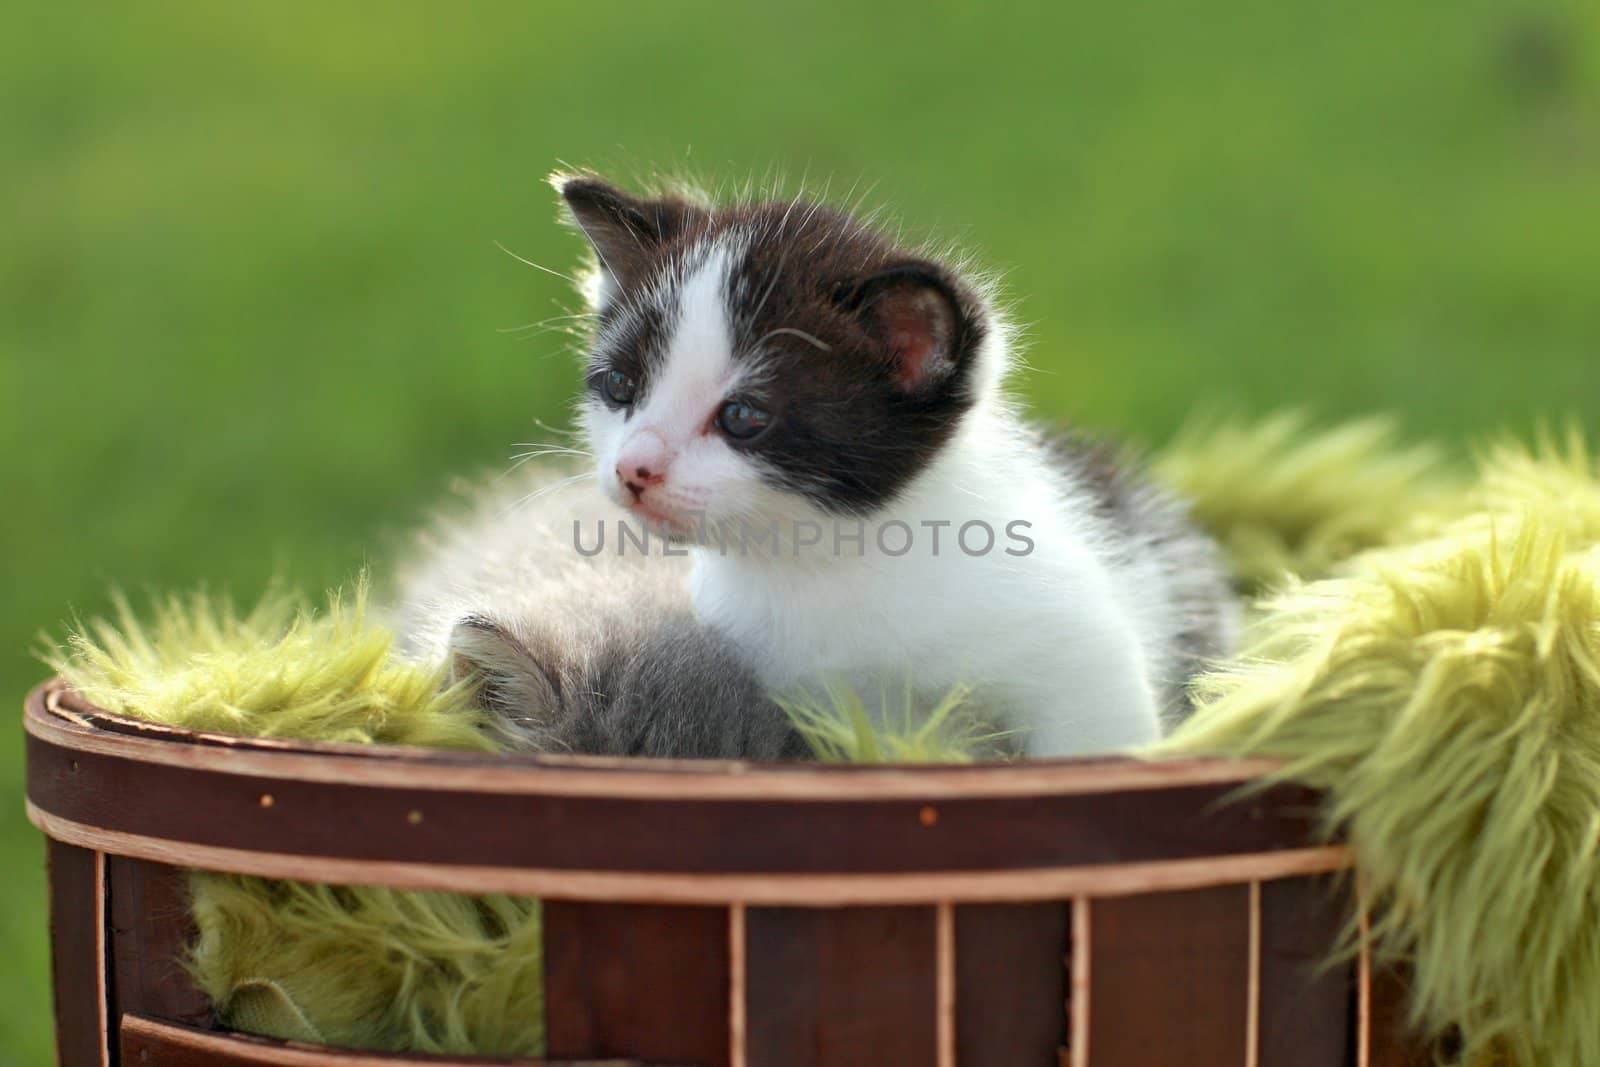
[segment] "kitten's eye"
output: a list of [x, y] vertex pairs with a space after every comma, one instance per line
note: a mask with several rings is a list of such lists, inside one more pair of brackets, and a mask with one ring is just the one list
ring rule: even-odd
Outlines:
[[606, 374], [602, 382], [602, 389], [607, 399], [618, 405], [625, 406], [633, 403], [637, 390], [637, 384], [633, 378], [619, 370], [613, 370]]
[[745, 440], [756, 437], [768, 428], [771, 422], [770, 413], [744, 400], [728, 400], [717, 415], [717, 426], [730, 438]]

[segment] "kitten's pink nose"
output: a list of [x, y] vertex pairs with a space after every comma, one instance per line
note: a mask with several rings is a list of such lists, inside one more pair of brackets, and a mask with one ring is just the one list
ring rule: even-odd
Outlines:
[[617, 477], [636, 498], [647, 487], [659, 483], [664, 479], [668, 458], [667, 446], [662, 437], [653, 430], [641, 429], [632, 435], [624, 444], [618, 455], [615, 470]]

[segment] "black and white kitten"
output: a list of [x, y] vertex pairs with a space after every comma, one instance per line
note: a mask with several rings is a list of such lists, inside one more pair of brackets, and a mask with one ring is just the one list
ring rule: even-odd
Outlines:
[[689, 585], [696, 617], [735, 644], [770, 692], [826, 677], [871, 693], [904, 677], [931, 700], [964, 683], [987, 719], [1020, 735], [1031, 755], [1103, 752], [1148, 742], [1187, 707], [1184, 686], [1200, 661], [1228, 649], [1237, 608], [1212, 542], [1191, 526], [1182, 507], [1109, 452], [1044, 436], [1024, 420], [1004, 390], [1013, 355], [1012, 336], [985, 286], [958, 266], [905, 247], [848, 214], [804, 200], [713, 207], [679, 196], [637, 198], [592, 177], [558, 176], [552, 181], [598, 258], [587, 290], [595, 320], [580, 414], [606, 495], [659, 533], [693, 545]]
[[429, 528], [401, 570], [391, 616], [405, 652], [424, 661], [449, 661], [452, 679], [473, 678], [480, 705], [491, 713], [499, 739], [511, 749], [608, 755], [771, 760], [810, 760], [812, 752], [782, 709], [769, 698], [755, 673], [727, 638], [694, 618], [685, 588], [689, 561], [662, 552], [586, 555], [575, 550], [573, 523], [613, 524], [625, 516], [585, 486], [547, 467], [472, 495], [470, 508]]

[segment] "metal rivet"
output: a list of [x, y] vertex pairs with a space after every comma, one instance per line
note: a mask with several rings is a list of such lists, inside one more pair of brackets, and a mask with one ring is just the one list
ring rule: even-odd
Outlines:
[[412, 810], [406, 815], [407, 822], [413, 825], [420, 824], [423, 820], [423, 814], [417, 810]]
[[927, 827], [931, 827], [937, 823], [939, 816], [937, 810], [931, 806], [923, 806], [919, 813], [919, 821], [922, 826]]
[[262, 808], [269, 808], [273, 806], [275, 801], [274, 797], [270, 794], [263, 794], [260, 798], [259, 803]]

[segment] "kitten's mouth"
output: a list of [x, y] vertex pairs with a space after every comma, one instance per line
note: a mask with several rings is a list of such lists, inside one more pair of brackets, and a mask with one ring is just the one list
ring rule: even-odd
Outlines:
[[671, 513], [652, 506], [641, 498], [635, 498], [629, 505], [630, 511], [658, 532], [674, 537], [682, 537], [693, 531], [693, 524]]

